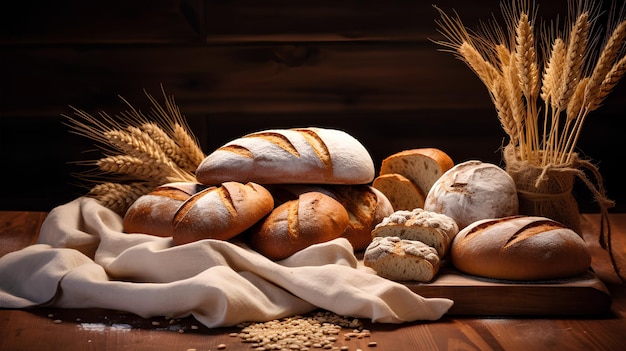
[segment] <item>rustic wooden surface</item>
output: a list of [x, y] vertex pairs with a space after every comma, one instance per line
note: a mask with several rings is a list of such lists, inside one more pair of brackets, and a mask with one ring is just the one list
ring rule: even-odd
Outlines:
[[[476, 159], [501, 164], [500, 148], [505, 138], [486, 90], [467, 66], [432, 41], [440, 38], [435, 21], [439, 16], [432, 3], [449, 12], [455, 9], [467, 27], [476, 28], [478, 22], [501, 17], [499, 0], [482, 1], [480, 6], [464, 0], [444, 0], [432, 2], [395, 0], [293, 1], [135, 0], [53, 1], [14, 2], [11, 7], [0, 12], [0, 76], [2, 80], [0, 99], [0, 159], [13, 186], [0, 188], [0, 210], [48, 210], [87, 192], [74, 174], [86, 170], [75, 162], [99, 158], [90, 140], [70, 134], [62, 115], [72, 113], [70, 105], [94, 114], [103, 111], [114, 116], [127, 108], [118, 95], [144, 111], [150, 107], [143, 90], [159, 97], [161, 84], [174, 96], [206, 153], [241, 135], [262, 129], [314, 125], [344, 129], [362, 141], [378, 166], [384, 157], [407, 148], [438, 147], [450, 154], [455, 162]], [[620, 168], [624, 160], [616, 151], [624, 148], [620, 129], [614, 127], [626, 105], [626, 84], [620, 83], [607, 99], [605, 105], [589, 116], [578, 145], [584, 155], [599, 165], [610, 198], [617, 201], [616, 212], [625, 212], [626, 194], [621, 184]], [[539, 2], [539, 15], [548, 20], [567, 15], [566, 0]], [[577, 183], [576, 194], [583, 211], [598, 211], [586, 187]]]
[[[501, 316], [481, 317], [445, 316], [440, 320], [432, 322], [418, 322], [396, 325], [364, 323], [371, 331], [371, 337], [362, 339], [338, 340], [335, 346], [348, 346], [349, 350], [478, 350], [600, 350], [614, 351], [621, 350], [626, 343], [626, 286], [612, 283], [615, 277], [607, 263], [607, 256], [597, 245], [599, 215], [586, 213], [582, 218], [590, 230], [585, 237], [593, 253], [594, 267], [604, 267], [600, 271], [613, 300], [609, 312], [591, 316]], [[26, 310], [0, 310], [0, 350], [210, 350], [218, 350], [218, 345], [225, 344], [227, 350], [251, 350], [250, 345], [242, 343], [229, 334], [241, 330], [237, 328], [206, 328], [191, 317], [173, 320], [159, 317], [145, 319], [124, 312], [95, 309], [68, 310], [45, 308]], [[0, 211], [0, 256], [35, 242], [38, 228], [45, 217], [45, 212]], [[611, 219], [615, 252], [622, 265], [626, 264], [626, 214], [613, 214]], [[374, 340], [378, 346], [370, 349], [367, 344]], [[589, 301], [580, 301], [581, 306]]]

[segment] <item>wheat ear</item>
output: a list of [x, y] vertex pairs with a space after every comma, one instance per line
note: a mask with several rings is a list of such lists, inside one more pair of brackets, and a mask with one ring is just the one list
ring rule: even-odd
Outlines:
[[170, 159], [181, 169], [193, 173], [198, 166], [192, 162], [187, 155], [165, 131], [153, 123], [144, 123], [139, 128], [151, 138], [167, 156]]
[[588, 42], [588, 33], [590, 28], [589, 15], [587, 12], [583, 12], [578, 17], [570, 32], [568, 40], [567, 51], [562, 73], [562, 80], [558, 88], [556, 96], [557, 109], [561, 111], [565, 110], [570, 99], [575, 90], [582, 71], [583, 63]]
[[613, 31], [601, 52], [597, 62], [591, 75], [590, 80], [585, 91], [585, 103], [590, 110], [595, 110], [598, 106], [596, 99], [600, 91], [600, 88], [605, 78], [611, 69], [626, 39], [626, 20], [618, 24], [618, 25]]
[[478, 50], [468, 42], [464, 41], [458, 48], [458, 52], [461, 57], [466, 63], [476, 74], [486, 87], [490, 89], [494, 82], [500, 74], [496, 68], [491, 63], [484, 59]]
[[148, 183], [136, 182], [128, 184], [122, 184], [110, 182], [105, 182], [93, 186], [87, 195], [96, 199], [104, 206], [119, 214], [123, 215], [131, 204], [142, 195], [149, 193], [158, 184], [152, 183]]

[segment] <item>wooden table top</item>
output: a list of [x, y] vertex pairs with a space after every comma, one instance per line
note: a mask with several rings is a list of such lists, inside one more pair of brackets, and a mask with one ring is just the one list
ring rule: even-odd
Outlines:
[[[355, 350], [579, 350], [624, 350], [626, 346], [626, 286], [616, 283], [606, 253], [599, 249], [597, 238], [599, 231], [599, 214], [582, 214], [584, 231], [597, 237], [585, 237], [591, 249], [597, 274], [605, 283], [612, 299], [610, 310], [602, 314], [589, 316], [505, 317], [491, 316], [487, 317], [446, 315], [438, 321], [406, 323], [399, 325], [375, 324], [363, 321], [371, 333], [370, 337], [345, 339], [339, 338], [335, 343], [336, 349]], [[206, 328], [191, 317], [182, 319], [151, 318], [145, 319], [125, 312], [105, 310], [67, 310], [47, 308], [26, 310], [0, 309], [0, 350], [199, 350], [255, 350], [230, 333], [240, 332], [240, 328]], [[42, 212], [0, 211], [0, 256], [36, 242], [39, 226], [48, 214]], [[613, 243], [618, 262], [626, 267], [626, 213], [611, 214]], [[367, 345], [375, 341], [376, 346]]]

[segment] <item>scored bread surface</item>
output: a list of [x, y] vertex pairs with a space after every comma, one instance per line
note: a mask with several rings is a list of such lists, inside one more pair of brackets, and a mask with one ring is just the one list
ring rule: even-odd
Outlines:
[[364, 255], [364, 265], [373, 269], [381, 276], [392, 280], [405, 281], [414, 281], [427, 282], [433, 279], [439, 270], [441, 262], [439, 257], [435, 249], [419, 241], [406, 240], [395, 237], [375, 237], [366, 249]]
[[222, 183], [226, 181], [253, 182], [260, 184], [367, 184], [373, 180], [375, 171], [371, 155], [360, 142], [350, 135], [339, 130], [320, 128], [294, 128], [292, 129], [273, 129], [250, 134], [230, 141], [207, 156], [196, 170], [196, 176], [199, 182], [209, 185]]

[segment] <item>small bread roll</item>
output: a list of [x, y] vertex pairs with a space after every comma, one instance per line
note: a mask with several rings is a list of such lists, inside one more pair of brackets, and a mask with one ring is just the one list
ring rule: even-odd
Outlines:
[[428, 193], [424, 205], [425, 210], [442, 213], [454, 219], [460, 230], [477, 220], [499, 218], [519, 214], [519, 207], [516, 186], [513, 180], [507, 172], [496, 165], [475, 160], [471, 160], [458, 164], [446, 172], [437, 180]]
[[164, 237], [172, 236], [173, 232], [172, 222], [174, 217], [180, 206], [194, 194], [206, 188], [206, 186], [197, 183], [189, 182], [177, 182], [163, 185], [156, 188], [148, 194], [140, 196], [128, 209], [124, 217], [123, 222], [124, 231], [128, 233], [141, 233]]
[[250, 182], [246, 184], [235, 182], [226, 182], [218, 187], [209, 187], [193, 195], [180, 206], [173, 219], [173, 240], [176, 245], [188, 243], [203, 239], [212, 239], [227, 240], [243, 232], [271, 212], [274, 207], [273, 198], [269, 191], [260, 185]]
[[453, 242], [450, 253], [451, 262], [456, 268], [465, 273], [484, 277], [509, 280], [539, 280], [563, 278], [582, 274], [590, 268], [591, 256], [588, 248], [584, 241], [577, 233], [558, 222], [544, 217], [530, 216], [512, 216], [507, 218], [481, 220], [473, 223], [459, 232]]
[[441, 261], [435, 249], [419, 241], [405, 240], [395, 237], [375, 237], [365, 251], [363, 261], [364, 265], [373, 269], [381, 276], [391, 280], [400, 281], [412, 281], [427, 282], [432, 280], [438, 272], [440, 267]]
[[385, 218], [375, 228], [372, 232], [373, 237], [397, 237], [408, 240], [422, 242], [434, 248], [442, 259], [448, 252], [453, 239], [459, 231], [457, 224], [453, 219], [443, 214], [427, 211], [421, 208], [417, 208], [411, 211], [403, 210], [397, 211]]
[[336, 200], [331, 197], [319, 192], [304, 192], [297, 199], [288, 201], [278, 206], [265, 218], [248, 231], [248, 244], [256, 251], [273, 260], [281, 260], [311, 245], [336, 239], [342, 235], [349, 223], [348, 214], [343, 206]]

